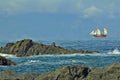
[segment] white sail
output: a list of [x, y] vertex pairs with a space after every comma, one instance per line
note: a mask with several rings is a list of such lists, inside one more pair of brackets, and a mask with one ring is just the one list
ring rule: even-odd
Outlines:
[[106, 35], [108, 34], [106, 33], [108, 33], [106, 28], [103, 29], [103, 34]]
[[96, 35], [96, 32], [94, 30], [89, 34], [93, 35]]
[[95, 32], [96, 32], [96, 35], [101, 35], [101, 32], [99, 28], [97, 28]]

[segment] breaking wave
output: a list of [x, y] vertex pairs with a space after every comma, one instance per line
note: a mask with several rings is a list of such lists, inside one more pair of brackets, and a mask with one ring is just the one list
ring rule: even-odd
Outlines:
[[[29, 56], [29, 58], [32, 57], [69, 57], [82, 56], [101, 56], [99, 55], [104, 56], [106, 56], [110, 54], [112, 55], [112, 54], [116, 55], [114, 54], [119, 55], [120, 55], [120, 50], [118, 48], [114, 48], [116, 49], [108, 51], [105, 53], [101, 53], [87, 54], [82, 54], [78, 53], [70, 54], [61, 54], [55, 55], [57, 54], [53, 55], [55, 54], [49, 55], [50, 54], [44, 55], [39, 55], [33, 56]], [[11, 54], [8, 54], [0, 53], [0, 57], [1, 56], [8, 58], [16, 58], [16, 56]], [[32, 61], [30, 62], [35, 62], [33, 61]]]
[[8, 54], [0, 53], [0, 57], [1, 56], [8, 58], [15, 58], [17, 56], [10, 54]]
[[110, 51], [106, 54], [120, 54], [120, 50], [117, 48], [116, 48], [112, 51]]

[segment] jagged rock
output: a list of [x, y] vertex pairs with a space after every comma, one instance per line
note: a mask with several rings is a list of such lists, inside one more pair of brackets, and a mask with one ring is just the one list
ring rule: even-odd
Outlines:
[[87, 67], [77, 66], [67, 66], [60, 69], [57, 69], [56, 71], [45, 74], [40, 76], [35, 79], [36, 80], [75, 80], [82, 79], [86, 77], [90, 71], [91, 70]]
[[0, 65], [6, 66], [9, 65], [16, 65], [16, 63], [12, 62], [14, 61], [9, 60], [4, 57], [0, 56]]
[[34, 80], [120, 80], [120, 62], [118, 63], [116, 63], [112, 65], [102, 68], [97, 68], [91, 69], [87, 67], [75, 66], [70, 66], [64, 67], [60, 69], [55, 70], [57, 71], [47, 73], [42, 75], [41, 75]]
[[56, 47], [56, 45], [54, 41], [53, 43], [51, 43], [52, 48], [53, 47]]
[[1, 46], [0, 51], [1, 53], [5, 53], [12, 54], [19, 56], [29, 56], [33, 55], [46, 54], [65, 54], [80, 53], [97, 53], [95, 52], [99, 53], [97, 51], [93, 51], [83, 50], [70, 50], [63, 48], [59, 46], [56, 46], [55, 42], [54, 41], [51, 45], [47, 45], [34, 42], [30, 39], [23, 39], [25, 40], [18, 41], [15, 43], [7, 43], [5, 47], [3, 49]]
[[85, 80], [120, 80], [120, 62], [118, 63], [116, 63], [112, 65], [99, 69], [93, 69], [89, 74]]

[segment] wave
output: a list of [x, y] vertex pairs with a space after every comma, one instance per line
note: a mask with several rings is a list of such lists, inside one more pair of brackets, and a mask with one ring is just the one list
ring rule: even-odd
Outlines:
[[[39, 55], [29, 56], [26, 58], [32, 58], [39, 57], [37, 58], [42, 57], [54, 57], [52, 58], [57, 57], [70, 57], [83, 56], [107, 56], [109, 54], [105, 53], [95, 53], [83, 54], [79, 53], [76, 53], [72, 54], [51, 54]], [[32, 61], [31, 60], [31, 62], [32, 62]]]
[[31, 65], [35, 63], [36, 64], [37, 63], [41, 63], [41, 61], [37, 60], [29, 60], [25, 62], [18, 65]]
[[28, 58], [37, 57], [70, 57], [81, 56], [94, 55], [99, 55], [99, 53], [91, 54], [83, 54], [79, 53], [76, 53], [72, 54], [50, 54], [40, 55], [28, 56]]
[[39, 55], [27, 56], [30, 57], [63, 57], [63, 56], [67, 57], [68, 55], [68, 57], [73, 56], [80, 55], [82, 54], [42, 54], [44, 55]]
[[10, 54], [8, 54], [0, 53], [0, 57], [1, 56], [8, 58], [15, 58], [17, 56]]
[[[120, 50], [118, 48], [114, 48], [116, 49], [109, 51], [105, 53], [101, 53], [87, 54], [82, 54], [78, 53], [70, 54], [54, 54], [40, 55], [28, 56], [28, 58], [33, 57], [69, 57], [82, 56], [104, 56], [113, 55], [111, 54], [116, 55], [120, 55]], [[0, 53], [0, 57], [1, 56], [8, 58], [16, 58], [17, 56], [10, 54], [8, 54]], [[33, 62], [35, 61], [30, 61]]]
[[29, 60], [25, 62], [18, 65], [30, 65], [39, 64], [43, 65], [41, 64], [48, 65], [55, 65], [68, 64], [77, 64], [75, 63], [85, 64], [86, 62], [82, 60], [63, 60], [53, 61], [49, 62], [51, 61], [47, 61], [35, 60]]
[[120, 54], [120, 52], [118, 48], [116, 48], [112, 51], [110, 51], [106, 54]]

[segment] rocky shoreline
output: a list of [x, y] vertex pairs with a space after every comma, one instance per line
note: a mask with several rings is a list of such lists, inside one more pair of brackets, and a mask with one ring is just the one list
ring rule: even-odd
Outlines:
[[[59, 69], [56, 69], [55, 71], [44, 73], [46, 74], [34, 73], [22, 73], [22, 74], [14, 72], [15, 71], [8, 70], [4, 71], [0, 71], [0, 80], [120, 80], [120, 62], [114, 64], [113, 65], [107, 66], [103, 68], [92, 68], [85, 66], [77, 65], [69, 66], [65, 66]], [[37, 43], [29, 39], [23, 39], [25, 40], [18, 41], [15, 43], [7, 43], [5, 47], [1, 47], [0, 50], [1, 53], [6, 53], [16, 55], [20, 57], [25, 56], [37, 55], [46, 54], [65, 54], [70, 53], [68, 54], [76, 53], [80, 53], [84, 54], [89, 53], [98, 53], [98, 51], [79, 50], [69, 50], [59, 46], [55, 46], [57, 45], [53, 42], [51, 45], [40, 44], [42, 43]], [[0, 65], [5, 66], [12, 66], [16, 65], [17, 66], [13, 61], [7, 59], [7, 58], [0, 56]]]
[[102, 68], [91, 68], [84, 66], [77, 65], [75, 66], [66, 66], [56, 70], [52, 72], [48, 72], [44, 74], [32, 73], [26, 73], [20, 74], [13, 71], [1, 71], [0, 74], [0, 80], [120, 80], [120, 62], [116, 63], [112, 65]]
[[1, 47], [0, 49], [0, 53], [4, 53], [11, 54], [15, 55], [19, 57], [26, 56], [38, 55], [47, 54], [68, 54], [79, 53], [83, 54], [92, 53], [100, 53], [98, 51], [92, 50], [69, 50], [59, 46], [56, 46], [55, 42], [51, 43], [51, 45], [47, 45], [40, 43], [35, 42], [30, 39], [26, 39], [18, 41], [15, 43], [7, 43], [5, 47]]

